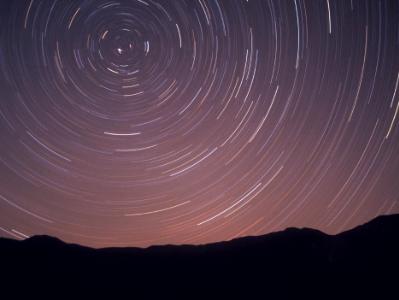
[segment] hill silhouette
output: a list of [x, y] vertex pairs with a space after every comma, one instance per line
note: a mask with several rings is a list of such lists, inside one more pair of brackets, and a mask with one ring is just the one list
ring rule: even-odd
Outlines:
[[[93, 299], [107, 295], [109, 299], [213, 299], [217, 298], [272, 299], [290, 296], [326, 298], [344, 298], [352, 294], [357, 300], [360, 295], [369, 296], [373, 294], [380, 299], [387, 298], [399, 299], [399, 215], [379, 216], [368, 223], [337, 235], [328, 235], [316, 230], [291, 228], [262, 236], [241, 238], [230, 241], [197, 246], [186, 245], [178, 246], [168, 245], [145, 248], [112, 248], [94, 249], [66, 243], [50, 236], [35, 236], [22, 241], [0, 238], [0, 297], [4, 299], [19, 299], [20, 293], [56, 299], [65, 297]], [[11, 292], [12, 298], [1, 297]]]

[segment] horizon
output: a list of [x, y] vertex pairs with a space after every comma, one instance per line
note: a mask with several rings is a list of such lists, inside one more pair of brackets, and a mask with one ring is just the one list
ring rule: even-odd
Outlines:
[[217, 244], [229, 244], [232, 242], [239, 240], [254, 239], [272, 236], [275, 234], [280, 234], [292, 232], [291, 229], [297, 230], [302, 232], [307, 231], [315, 231], [329, 237], [335, 237], [350, 232], [354, 232], [362, 227], [371, 223], [375, 223], [376, 220], [386, 219], [395, 217], [398, 218], [399, 214], [392, 214], [388, 215], [379, 215], [365, 223], [356, 226], [347, 230], [334, 234], [329, 234], [319, 230], [313, 228], [305, 227], [297, 228], [299, 227], [288, 227], [282, 230], [276, 231], [271, 232], [260, 235], [242, 236], [233, 238], [229, 240], [224, 240], [213, 242], [201, 244], [154, 244], [142, 247], [125, 245], [117, 246], [105, 247], [97, 248], [82, 244], [73, 243], [66, 241], [54, 236], [44, 235], [34, 235], [23, 239], [21, 238], [18, 239], [14, 237], [4, 237], [0, 236], [0, 239], [22, 241], [34, 239], [41, 238], [49, 240], [53, 239], [61, 242], [66, 245], [76, 245], [84, 248], [88, 248], [96, 250], [118, 248], [129, 249], [127, 248], [138, 249], [148, 249], [152, 247], [173, 247], [196, 246], [211, 246]]

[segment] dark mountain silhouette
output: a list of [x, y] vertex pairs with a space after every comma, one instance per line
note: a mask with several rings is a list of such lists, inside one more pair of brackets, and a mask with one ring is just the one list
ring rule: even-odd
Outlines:
[[[19, 294], [29, 294], [31, 298], [46, 297], [57, 299], [68, 296], [72, 299], [83, 298], [93, 299], [108, 295], [108, 299], [194, 299], [236, 298], [247, 299], [270, 299], [294, 297], [347, 299], [351, 294], [356, 300], [373, 295], [377, 299], [399, 299], [399, 215], [380, 216], [368, 223], [337, 235], [328, 235], [316, 230], [291, 228], [262, 236], [241, 238], [230, 241], [198, 246], [153, 246], [145, 249], [137, 248], [113, 248], [95, 249], [65, 243], [58, 239], [46, 236], [37, 236], [21, 241], [2, 238], [0, 242], [0, 299], [19, 299]], [[1, 293], [14, 295], [10, 298], [1, 298]]]

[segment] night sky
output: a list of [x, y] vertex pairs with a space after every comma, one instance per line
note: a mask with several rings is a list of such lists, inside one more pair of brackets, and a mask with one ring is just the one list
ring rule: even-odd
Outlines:
[[134, 0], [87, 0], [83, 1], [49, 0], [1, 0], [0, 11], [0, 236], [22, 239], [37, 234], [48, 234], [68, 241], [96, 247], [113, 246], [144, 246], [169, 243], [206, 243], [243, 236], [263, 234], [293, 226], [316, 228], [328, 233], [337, 233], [365, 222], [379, 214], [399, 213], [399, 1], [344, 1], [190, 0], [182, 1]]

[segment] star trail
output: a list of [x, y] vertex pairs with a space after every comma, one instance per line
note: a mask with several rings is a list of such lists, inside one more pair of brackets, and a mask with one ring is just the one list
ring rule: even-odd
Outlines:
[[249, 235], [259, 235], [293, 226], [317, 228], [328, 233], [337, 233], [367, 221], [378, 214], [399, 213], [399, 1], [203, 0], [103, 0], [68, 1], [58, 0], [2, 0], [0, 9], [0, 236], [22, 239], [37, 234], [48, 234], [68, 241], [96, 247], [129, 245], [134, 246], [173, 243], [200, 244]]

